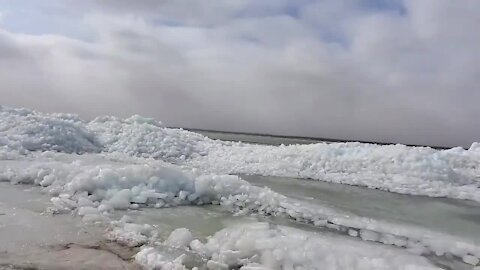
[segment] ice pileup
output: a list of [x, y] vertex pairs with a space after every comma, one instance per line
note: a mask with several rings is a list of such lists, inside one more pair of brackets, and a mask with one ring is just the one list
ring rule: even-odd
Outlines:
[[[396, 250], [372, 245], [366, 249], [364, 245], [352, 240], [339, 241], [335, 238], [327, 236], [312, 235], [299, 230], [281, 226], [272, 228], [266, 223], [251, 224], [235, 226], [219, 231], [204, 243], [197, 240], [192, 241], [186, 247], [211, 259], [206, 264], [211, 269], [235, 269], [239, 266], [245, 270], [292, 269], [356, 269], [361, 270], [392, 269], [438, 269], [419, 257], [406, 253], [401, 253]], [[136, 256], [137, 261], [148, 267], [157, 267], [157, 269], [180, 269], [169, 266], [182, 263], [181, 257], [176, 261], [165, 260], [160, 253], [150, 246], [141, 250]], [[181, 233], [174, 230], [169, 238], [176, 238], [180, 241], [186, 237], [192, 237], [186, 232]]]
[[[216, 141], [192, 132], [164, 127], [160, 122], [138, 116], [122, 119], [111, 117], [101, 117], [89, 122], [69, 114], [45, 114], [29, 110], [0, 107], [0, 181], [40, 185], [51, 192], [56, 211], [74, 211], [86, 221], [110, 221], [111, 213], [116, 209], [135, 209], [143, 207], [171, 207], [187, 204], [199, 205], [217, 203], [237, 213], [256, 213], [262, 215], [285, 215], [295, 220], [344, 232], [363, 239], [428, 252], [453, 255], [461, 258], [467, 256], [480, 258], [480, 247], [475, 243], [442, 235], [416, 228], [410, 228], [345, 214], [326, 207], [308, 207], [268, 189], [253, 186], [236, 176], [226, 175], [239, 173], [302, 177], [387, 190], [394, 192], [480, 201], [480, 149], [476, 143], [467, 151], [460, 148], [445, 150], [398, 145], [384, 146], [355, 143], [345, 143], [280, 146], [268, 146]], [[268, 247], [269, 243], [281, 243], [286, 240], [321, 250], [326, 248], [319, 243], [333, 241], [319, 236], [311, 241], [302, 240], [306, 235], [283, 228], [271, 229], [259, 224], [259, 227], [233, 228], [221, 231], [205, 243], [194, 240], [184, 230], [172, 235], [167, 241], [203, 255], [212, 269], [236, 266], [245, 269], [313, 269], [318, 264], [330, 265], [328, 269], [397, 269], [377, 257], [394, 256], [380, 251], [362, 255], [361, 247], [349, 250], [347, 265], [333, 258], [341, 251], [322, 251], [323, 259], [314, 260], [304, 254], [300, 256], [295, 248], [276, 251]], [[120, 223], [120, 227], [111, 232], [112, 237], [133, 245], [144, 244], [156, 237], [150, 226]], [[157, 266], [162, 269], [180, 269], [184, 267], [181, 259], [167, 260], [152, 247], [145, 247], [137, 256], [137, 260], [148, 268]], [[413, 265], [398, 269], [434, 269], [421, 260]], [[250, 246], [240, 245], [243, 239], [263, 238]], [[238, 238], [235, 243], [226, 242], [224, 234]], [[363, 255], [373, 259], [362, 261]], [[257, 234], [270, 237], [249, 237]]]
[[21, 153], [25, 153], [28, 151], [55, 151], [69, 153], [88, 153], [101, 151], [101, 146], [97, 141], [95, 135], [88, 130], [85, 122], [74, 115], [68, 114], [44, 114], [25, 109], [13, 109], [0, 106], [0, 146], [3, 146], [4, 150], [15, 150]]
[[199, 155], [205, 155], [205, 144], [212, 141], [207, 138], [197, 133], [187, 131], [179, 129], [171, 129], [163, 127], [161, 123], [149, 118], [144, 118], [137, 115], [126, 119], [120, 119], [113, 117], [99, 117], [89, 123], [86, 128], [95, 134], [107, 152], [117, 152], [139, 157], [148, 158], [153, 158], [173, 162], [178, 162], [187, 160]]
[[171, 129], [154, 120], [135, 116], [125, 119], [120, 119], [113, 117], [100, 117], [90, 122], [86, 122], [73, 115], [63, 114], [44, 114], [24, 109], [15, 109], [0, 107], [0, 145], [5, 151], [26, 154], [30, 151], [52, 151], [70, 153], [122, 153], [130, 156], [156, 159], [197, 168], [207, 173], [220, 174], [254, 174], [308, 178], [385, 190], [399, 193], [473, 200], [480, 202], [480, 148], [476, 142], [467, 150], [460, 148], [454, 148], [447, 150], [437, 150], [426, 147], [410, 147], [402, 145], [380, 145], [356, 143], [322, 143], [306, 145], [271, 146], [224, 142], [209, 139], [199, 134], [179, 129]]

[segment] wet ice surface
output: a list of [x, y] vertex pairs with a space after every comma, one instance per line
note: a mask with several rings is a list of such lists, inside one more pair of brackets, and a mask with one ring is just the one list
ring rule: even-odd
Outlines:
[[[93, 265], [102, 265], [104, 269], [134, 269], [132, 265], [126, 263], [110, 252], [98, 252], [98, 241], [102, 239], [103, 227], [88, 226], [72, 215], [57, 215], [53, 216], [44, 214], [45, 209], [50, 206], [49, 195], [42, 193], [40, 188], [27, 185], [12, 185], [5, 183], [0, 183], [0, 225], [0, 239], [4, 240], [1, 245], [0, 268], [10, 265], [25, 267], [33, 266], [42, 269], [88, 269]], [[166, 239], [173, 230], [184, 227], [189, 229], [195, 238], [204, 241], [210, 236], [223, 229], [242, 224], [255, 224], [259, 222], [268, 222], [274, 228], [278, 225], [290, 227], [313, 233], [326, 239], [338, 239], [339, 243], [353, 241], [368, 248], [381, 247], [381, 244], [369, 243], [322, 229], [296, 222], [284, 217], [244, 216], [234, 216], [220, 206], [212, 205], [204, 206], [181, 206], [161, 209], [147, 208], [139, 210], [117, 211], [113, 214], [119, 218], [124, 215], [131, 217], [134, 223], [154, 225], [160, 233], [160, 239]], [[264, 186], [270, 180], [276, 183], [268, 185], [289, 196], [308, 198], [308, 191], [316, 193], [312, 187], [304, 189], [300, 188], [293, 191], [286, 186], [280, 191], [282, 179], [271, 179], [255, 178]], [[430, 258], [432, 262], [445, 269], [472, 269], [459, 261], [435, 258]], [[167, 257], [175, 258], [185, 252], [179, 249], [162, 246], [156, 247]], [[323, 200], [341, 200], [332, 189], [324, 188], [323, 193], [331, 193], [331, 198], [322, 196]], [[192, 262], [198, 261], [194, 254], [187, 254]], [[351, 206], [359, 202], [352, 198]], [[388, 246], [384, 246], [385, 250], [395, 249]], [[254, 183], [254, 178], [245, 177]]]
[[26, 185], [13, 185], [6, 183], [0, 183], [0, 240], [1, 238], [0, 252], [19, 252], [38, 247], [47, 246], [63, 245], [74, 242], [80, 244], [89, 244], [94, 243], [101, 233], [98, 228], [84, 226], [79, 219], [74, 218], [70, 215], [53, 215], [45, 213], [46, 209], [51, 206], [50, 199], [50, 195], [41, 193], [40, 188]]
[[352, 186], [316, 181], [277, 177], [251, 176], [243, 175], [241, 177], [253, 184], [260, 186], [266, 186], [289, 197], [315, 204], [324, 205], [361, 216], [400, 223], [412, 224], [451, 235], [465, 238], [480, 243], [480, 204], [472, 201], [404, 195]]
[[102, 236], [104, 228], [100, 226], [89, 226], [82, 223], [80, 219], [68, 214], [52, 215], [44, 212], [50, 205], [50, 195], [43, 193], [39, 187], [24, 185], [12, 185], [8, 183], [0, 183], [0, 269], [115, 269], [135, 269], [135, 267], [121, 259], [117, 255], [110, 252], [108, 247], [102, 247]]
[[153, 225], [158, 230], [161, 238], [165, 239], [169, 236], [171, 232], [178, 228], [186, 228], [190, 230], [195, 238], [203, 240], [223, 229], [233, 226], [244, 224], [251, 224], [259, 222], [266, 222], [273, 225], [281, 225], [312, 232], [319, 232], [330, 235], [339, 235], [334, 232], [308, 224], [301, 223], [285, 217], [281, 217], [254, 215], [235, 215], [220, 206], [214, 205], [205, 205], [201, 206], [180, 206], [169, 208], [162, 208], [158, 209], [150, 208], [144, 208], [140, 210], [116, 211], [114, 215], [114, 219], [120, 219], [123, 215], [127, 215], [131, 220], [132, 223]]
[[[402, 249], [371, 242], [367, 242], [344, 235], [337, 232], [301, 223], [295, 222], [285, 217], [245, 216], [234, 216], [220, 207], [210, 205], [208, 206], [181, 206], [173, 208], [153, 209], [145, 209], [130, 211], [119, 211], [115, 214], [119, 216], [126, 215], [132, 218], [130, 222], [142, 224], [144, 223], [152, 225], [160, 232], [160, 239], [167, 239], [172, 232], [178, 228], [186, 228], [191, 231], [194, 238], [206, 242], [217, 232], [230, 229], [241, 226], [246, 226], [245, 228], [260, 226], [266, 222], [271, 230], [280, 230], [304, 232], [309, 237], [321, 239], [327, 243], [335, 243], [339, 246], [345, 245], [362, 247], [366, 250], [383, 250], [384, 254], [389, 254], [389, 252], [398, 253], [398, 256], [405, 256], [406, 252], [402, 253]], [[198, 254], [186, 251], [182, 248], [177, 248], [158, 243], [154, 247], [156, 252], [162, 255], [165, 260], [173, 260], [182, 254], [186, 255], [183, 263], [188, 266], [205, 267], [207, 260], [203, 259]], [[431, 263], [442, 269], [457, 269], [455, 270], [471, 269], [471, 267], [461, 262], [433, 256], [427, 258]], [[348, 267], [340, 269], [350, 269]], [[328, 267], [325, 269], [334, 269]]]
[[123, 215], [127, 215], [131, 218], [133, 223], [154, 225], [162, 238], [167, 238], [172, 231], [178, 228], [186, 228], [190, 230], [195, 238], [204, 239], [218, 231], [231, 225], [238, 224], [250, 223], [258, 221], [257, 218], [249, 216], [235, 216], [219, 206], [213, 205], [206, 205], [202, 206], [181, 206], [169, 208], [162, 208], [158, 209], [150, 208], [146, 208], [136, 211], [116, 211], [115, 215], [118, 219]]
[[[465, 232], [458, 234], [467, 237], [477, 237], [473, 227], [480, 225], [476, 221], [470, 224], [470, 220], [458, 221], [447, 225], [443, 224], [457, 214], [468, 214], [475, 216], [477, 212], [474, 203], [428, 198], [397, 195], [391, 198], [389, 193], [378, 191], [366, 190], [376, 195], [369, 199], [365, 199], [365, 190], [355, 188], [347, 187], [339, 185], [326, 184], [327, 186], [306, 180], [307, 184], [302, 185], [303, 181], [299, 181], [302, 188], [293, 188], [286, 183], [282, 184], [287, 179], [272, 177], [241, 176], [251, 182], [260, 185], [265, 185], [288, 196], [300, 198], [320, 205], [331, 204], [343, 210], [351, 211], [352, 213], [363, 214], [388, 221], [395, 221], [407, 223], [414, 223], [417, 218], [422, 219], [421, 214], [428, 211], [430, 204], [440, 203], [439, 210], [433, 216], [437, 215], [436, 220], [432, 217], [423, 217], [423, 219], [433, 219], [416, 224], [434, 230], [451, 229], [453, 233], [456, 225], [461, 230], [470, 226], [473, 234], [469, 235]], [[347, 243], [363, 246], [367, 249], [383, 248], [386, 252], [403, 249], [377, 243], [367, 242], [322, 227], [318, 227], [294, 221], [286, 217], [268, 217], [256, 215], [249, 215], [235, 216], [220, 206], [212, 205], [204, 206], [182, 206], [158, 209], [147, 208], [139, 210], [117, 211], [115, 215], [119, 218], [124, 215], [131, 217], [133, 223], [153, 225], [160, 233], [160, 239], [167, 239], [171, 232], [178, 228], [186, 228], [190, 230], [194, 238], [206, 241], [217, 232], [226, 229], [241, 225], [253, 225], [266, 222], [273, 228], [287, 227], [305, 232], [312, 237], [319, 237], [342, 244]], [[431, 254], [425, 257], [433, 264], [442, 269], [453, 269], [460, 270], [472, 269], [472, 266], [465, 264], [457, 258], [437, 256]], [[197, 254], [186, 252], [182, 249], [174, 248], [163, 245], [157, 245], [155, 249], [167, 258], [174, 259], [183, 253], [187, 254], [187, 260], [195, 266], [205, 266], [205, 261], [201, 261]], [[397, 217], [393, 214], [398, 210], [404, 217]], [[411, 204], [420, 203], [421, 207], [414, 209]], [[317, 200], [309, 195], [322, 196], [322, 200]], [[357, 194], [347, 199], [338, 194], [350, 195]], [[356, 212], [363, 207], [368, 207], [362, 212]], [[343, 203], [335, 203], [338, 199]], [[387, 202], [380, 206], [381, 201]], [[444, 205], [451, 207], [444, 209]], [[440, 223], [435, 226], [436, 222]]]
[[[387, 250], [396, 248], [389, 246], [384, 246], [378, 243], [369, 243], [340, 234], [337, 232], [293, 221], [284, 217], [244, 216], [234, 216], [220, 207], [211, 206], [185, 206], [172, 208], [154, 209], [144, 209], [137, 211], [120, 211], [116, 214], [120, 216], [125, 214], [132, 218], [132, 222], [142, 224], [147, 224], [154, 225], [158, 230], [162, 239], [167, 239], [171, 232], [178, 228], [186, 228], [190, 230], [195, 238], [204, 241], [210, 236], [223, 229], [240, 225], [256, 224], [259, 222], [268, 222], [273, 229], [277, 226], [288, 227], [327, 237], [343, 242], [346, 241], [359, 242], [370, 248], [375, 247], [382, 247]], [[437, 266], [443, 269], [471, 269], [471, 267], [457, 260], [436, 257], [431, 255], [428, 259]], [[185, 251], [160, 245], [156, 248], [163, 254], [173, 260]], [[191, 262], [194, 261], [194, 266], [201, 266], [202, 262], [193, 254], [187, 254]]]
[[[52, 269], [50, 262], [60, 263], [63, 257], [73, 256], [77, 261], [69, 259], [69, 263], [79, 267], [83, 265], [89, 260], [123, 264], [125, 262], [108, 252], [97, 253], [99, 239], [103, 239], [102, 229], [85, 225], [72, 215], [58, 215], [52, 216], [41, 214], [51, 205], [49, 199], [51, 195], [41, 193], [40, 188], [26, 185], [12, 185], [2, 182], [0, 197], [2, 204], [2, 223], [4, 230], [0, 231], [2, 239], [6, 239], [4, 247], [9, 251], [8, 256], [3, 256], [1, 263], [26, 266], [36, 265], [49, 266], [45, 269]], [[244, 176], [244, 178], [259, 186], [268, 186], [274, 190], [289, 197], [320, 207], [327, 205], [343, 212], [347, 211], [359, 215], [389, 221], [409, 223], [438, 231], [450, 229], [447, 234], [459, 236], [476, 238], [476, 222], [474, 217], [461, 222], [452, 216], [459, 214], [473, 217], [477, 215], [475, 203], [441, 199], [400, 195], [354, 187], [303, 180], [273, 177], [260, 177]], [[274, 226], [278, 225], [297, 228], [320, 239], [329, 239], [341, 245], [353, 241], [358, 246], [379, 251], [377, 247], [384, 247], [386, 252], [402, 249], [363, 241], [342, 234], [294, 221], [287, 217], [271, 217], [259, 215], [234, 216], [223, 207], [214, 205], [202, 206], [178, 206], [160, 209], [146, 208], [139, 210], [115, 211], [112, 218], [118, 220], [125, 214], [131, 217], [133, 223], [153, 225], [160, 233], [160, 239], [166, 239], [173, 230], [184, 227], [191, 230], [194, 237], [206, 242], [209, 236], [233, 225], [266, 222]], [[456, 259], [430, 257], [430, 260], [441, 265], [445, 269], [472, 269]], [[161, 253], [174, 259], [183, 250], [164, 248]], [[87, 156], [85, 161], [98, 163], [103, 160]], [[442, 203], [437, 207], [431, 207], [436, 203]], [[431, 209], [437, 209], [434, 216]], [[470, 228], [470, 236], [466, 228]], [[106, 267], [103, 269], [116, 269]]]

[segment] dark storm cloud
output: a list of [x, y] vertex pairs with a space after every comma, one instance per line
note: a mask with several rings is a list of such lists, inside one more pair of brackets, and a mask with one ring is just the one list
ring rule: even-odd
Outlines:
[[[0, 32], [0, 96], [4, 105], [33, 107], [45, 111], [61, 111], [76, 112], [88, 118], [101, 114], [129, 115], [136, 113], [155, 117], [168, 125], [336, 138], [441, 145], [465, 145], [480, 140], [480, 110], [478, 106], [480, 75], [480, 36], [474, 34], [479, 24], [480, 4], [475, 0], [454, 4], [447, 0], [397, 1], [388, 7], [375, 1], [213, 1], [93, 1], [72, 2], [78, 7], [70, 19], [55, 13], [67, 8], [65, 1], [51, 1], [44, 9], [50, 8], [50, 17], [66, 19], [64, 34], [31, 35], [26, 27], [19, 33], [10, 26], [15, 23], [15, 8], [3, 13], [6, 4], [0, 6], [6, 31]], [[42, 17], [38, 24], [49, 19]], [[81, 27], [81, 35], [75, 31]]]

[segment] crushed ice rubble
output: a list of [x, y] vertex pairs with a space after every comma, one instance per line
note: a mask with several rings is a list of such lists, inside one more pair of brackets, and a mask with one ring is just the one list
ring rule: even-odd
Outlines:
[[240, 173], [300, 177], [380, 189], [400, 193], [480, 201], [480, 144], [475, 143], [467, 150], [456, 148], [445, 150], [397, 145], [383, 146], [355, 143], [344, 143], [279, 146], [267, 146], [217, 141], [189, 131], [165, 128], [157, 121], [136, 116], [124, 120], [112, 117], [101, 117], [87, 123], [74, 115], [62, 114], [45, 114], [25, 109], [14, 109], [0, 106], [0, 181], [40, 185], [51, 193], [55, 211], [68, 211], [82, 216], [85, 222], [109, 222], [112, 228], [106, 236], [128, 245], [144, 245], [135, 258], [144, 268], [185, 269], [185, 254], [171, 259], [157, 250], [156, 244], [159, 240], [154, 228], [148, 225], [130, 223], [127, 218], [113, 221], [111, 213], [116, 209], [135, 209], [143, 207], [170, 207], [189, 204], [199, 205], [217, 203], [236, 213], [253, 213], [268, 215], [283, 215], [299, 221], [339, 231], [364, 240], [407, 248], [395, 249], [366, 242], [331, 237], [279, 226], [272, 228], [263, 223], [226, 228], [211, 236], [205, 243], [193, 238], [187, 229], [177, 229], [163, 244], [179, 247], [206, 260], [206, 267], [213, 269], [226, 269], [233, 267], [244, 269], [358, 269], [437, 269], [418, 254], [453, 255], [472, 265], [478, 264], [480, 248], [476, 243], [420, 228], [399, 225], [345, 214], [327, 207], [303, 205], [271, 190], [254, 186], [236, 176], [226, 174]]

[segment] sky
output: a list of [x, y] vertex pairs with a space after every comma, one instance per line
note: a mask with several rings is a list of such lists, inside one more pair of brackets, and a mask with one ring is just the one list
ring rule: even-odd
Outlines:
[[480, 5], [478, 0], [238, 0], [135, 0], [46, 0], [38, 1], [16, 0], [0, 0], [0, 105], [25, 107], [47, 112], [73, 112], [88, 120], [100, 115], [113, 115], [124, 117], [135, 114], [156, 118], [169, 126], [354, 140], [465, 147], [480, 139]]

